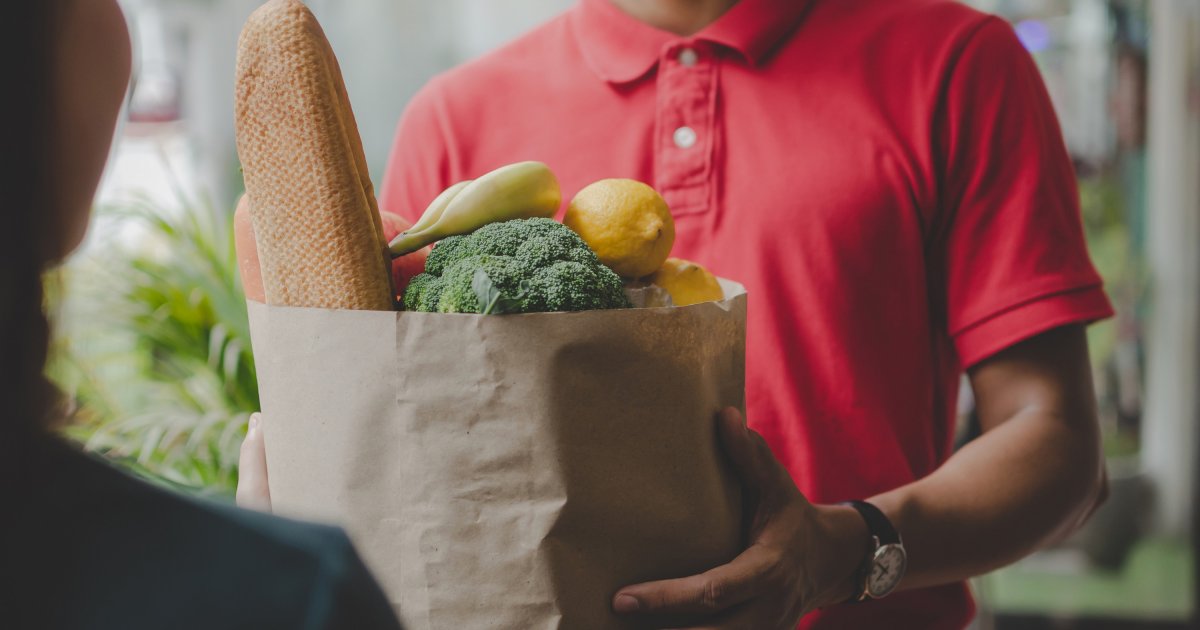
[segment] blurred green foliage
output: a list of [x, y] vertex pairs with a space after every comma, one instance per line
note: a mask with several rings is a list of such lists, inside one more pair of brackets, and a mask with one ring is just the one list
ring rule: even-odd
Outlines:
[[236, 485], [237, 456], [247, 417], [259, 405], [245, 304], [238, 274], [230, 214], [180, 195], [178, 208], [160, 208], [144, 199], [98, 210], [96, 242], [68, 263], [52, 283], [51, 299], [57, 331], [49, 373], [74, 403], [75, 413], [67, 433], [91, 450], [104, 454], [139, 475], [182, 489], [229, 494]]
[[[1126, 293], [1132, 284], [1138, 281], [1138, 273], [1134, 266], [1129, 237], [1129, 230], [1124, 218], [1124, 212], [1119, 187], [1114, 179], [1102, 177], [1080, 179], [1079, 187], [1083, 222], [1089, 250], [1094, 264], [1104, 281], [1107, 293], [1112, 297]], [[1117, 339], [1116, 323], [1112, 318], [1089, 328], [1089, 342], [1093, 363], [1101, 365], [1110, 359], [1114, 351]]]
[[1135, 426], [1119, 426], [1117, 420], [1121, 386], [1130, 387], [1129, 382], [1118, 374], [1121, 370], [1137, 369], [1136, 380], [1141, 381], [1140, 366], [1118, 365], [1116, 354], [1120, 346], [1140, 352], [1140, 312], [1146, 301], [1147, 272], [1142, 255], [1134, 240], [1133, 225], [1137, 220], [1138, 208], [1131, 208], [1130, 191], [1123, 189], [1122, 180], [1111, 168], [1080, 179], [1079, 186], [1083, 224], [1091, 258], [1104, 283], [1105, 290], [1114, 306], [1116, 316], [1090, 326], [1088, 332], [1089, 350], [1097, 383], [1105, 453], [1111, 458], [1135, 455], [1140, 447]]

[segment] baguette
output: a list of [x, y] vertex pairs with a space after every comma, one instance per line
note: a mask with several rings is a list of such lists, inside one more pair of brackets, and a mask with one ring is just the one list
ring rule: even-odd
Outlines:
[[[248, 200], [244, 195], [238, 202], [234, 217], [235, 247], [238, 260], [239, 272], [245, 296], [248, 300], [263, 303], [265, 298], [258, 254], [250, 213]], [[424, 272], [425, 261], [430, 251], [429, 246], [420, 250], [393, 259], [391, 264], [393, 285], [398, 296], [402, 295], [405, 288], [412, 278]], [[384, 240], [388, 242], [403, 232], [411, 228], [412, 224], [398, 215], [384, 211], [379, 214], [382, 225]]]
[[366, 310], [392, 310], [394, 306], [390, 259], [360, 139], [337, 61], [317, 20], [299, 0], [271, 0], [252, 13], [239, 38], [235, 105], [237, 146], [243, 170], [266, 304], [275, 305]]

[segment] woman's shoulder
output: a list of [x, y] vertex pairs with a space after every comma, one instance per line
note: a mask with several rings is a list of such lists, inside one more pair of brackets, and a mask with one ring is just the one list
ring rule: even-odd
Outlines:
[[64, 446], [48, 449], [39, 489], [15, 520], [16, 530], [1, 541], [18, 560], [0, 573], [25, 595], [23, 607], [39, 627], [126, 627], [324, 628], [341, 627], [389, 628], [398, 626], [383, 595], [344, 534], [337, 528], [292, 521], [170, 492], [131, 477], [102, 462]]

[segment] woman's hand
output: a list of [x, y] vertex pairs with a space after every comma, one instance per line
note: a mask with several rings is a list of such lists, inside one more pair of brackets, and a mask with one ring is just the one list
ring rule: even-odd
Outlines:
[[617, 613], [651, 616], [660, 615], [703, 615], [706, 619], [695, 628], [709, 630], [793, 630], [801, 617], [816, 608], [844, 601], [855, 593], [855, 574], [866, 557], [868, 537], [866, 526], [856, 511], [849, 507], [812, 505], [800, 492], [761, 436], [747, 428], [739, 411], [728, 408], [719, 415], [719, 434], [724, 448], [742, 480], [750, 523], [750, 547], [729, 563], [695, 576], [627, 586], [615, 594], [612, 606]]
[[246, 436], [241, 446], [239, 460], [239, 478], [236, 493], [236, 502], [239, 507], [267, 512], [271, 512], [271, 502], [267, 479], [267, 471], [265, 449], [262, 428], [262, 417], [260, 413], [255, 413], [250, 416]]

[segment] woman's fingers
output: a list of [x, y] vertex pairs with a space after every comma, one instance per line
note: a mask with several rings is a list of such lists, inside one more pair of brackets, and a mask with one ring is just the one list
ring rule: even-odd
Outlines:
[[262, 427], [262, 418], [260, 413], [253, 413], [250, 418], [246, 436], [241, 447], [239, 461], [239, 479], [236, 494], [237, 506], [267, 512], [271, 512], [271, 502], [268, 483], [265, 448]]

